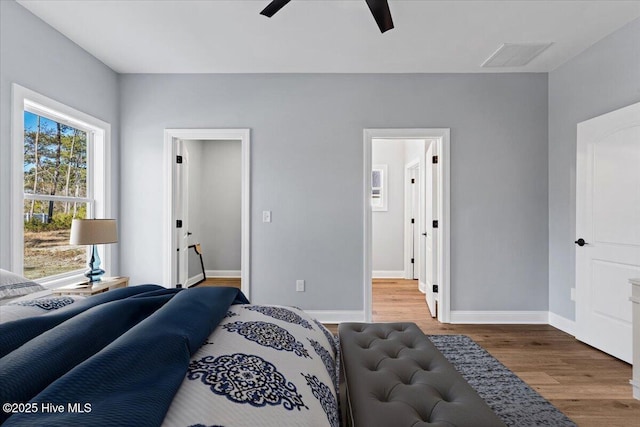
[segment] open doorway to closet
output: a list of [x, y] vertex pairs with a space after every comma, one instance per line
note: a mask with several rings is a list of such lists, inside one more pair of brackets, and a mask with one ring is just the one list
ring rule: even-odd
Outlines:
[[188, 287], [206, 280], [207, 285], [222, 285], [240, 287], [245, 295], [249, 295], [250, 286], [249, 279], [249, 208], [249, 129], [166, 129], [165, 134], [165, 145], [166, 165], [170, 169], [165, 186], [166, 195], [165, 214], [166, 224], [165, 283], [172, 287]]
[[422, 293], [432, 316], [443, 322], [449, 321], [449, 129], [370, 129], [365, 131], [365, 220], [365, 315], [369, 322], [372, 315], [372, 278], [378, 288], [399, 283], [403, 286], [413, 286]]

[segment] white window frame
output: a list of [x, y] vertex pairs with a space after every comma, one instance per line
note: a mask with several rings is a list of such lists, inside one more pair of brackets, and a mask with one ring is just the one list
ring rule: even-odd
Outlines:
[[[372, 166], [371, 189], [371, 193], [372, 211], [388, 211], [388, 165], [384, 164], [385, 165], [381, 164]], [[381, 171], [382, 175], [381, 180], [381, 187], [379, 187], [380, 193], [380, 205], [373, 205], [373, 171]]]
[[[23, 272], [24, 258], [24, 170], [24, 114], [25, 110], [87, 132], [87, 163], [90, 171], [87, 175], [87, 197], [82, 199], [90, 204], [91, 209], [86, 213], [96, 218], [113, 218], [111, 199], [111, 189], [109, 172], [111, 168], [111, 128], [110, 124], [31, 90], [14, 83], [12, 87], [12, 118], [11, 139], [12, 143], [11, 206], [11, 270], [19, 274]], [[35, 280], [45, 287], [54, 288], [83, 280], [85, 268]], [[99, 250], [107, 276], [111, 274], [111, 265], [116, 256], [114, 245], [101, 245]], [[60, 201], [69, 199], [62, 197], [41, 195], [32, 198]]]

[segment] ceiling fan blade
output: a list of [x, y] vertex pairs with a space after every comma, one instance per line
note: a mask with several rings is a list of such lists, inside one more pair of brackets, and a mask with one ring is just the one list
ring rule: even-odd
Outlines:
[[291, 1], [289, 0], [272, 0], [270, 4], [265, 7], [260, 13], [262, 15], [269, 17], [271, 17], [276, 13], [283, 7], [288, 3]]
[[367, 5], [368, 5], [371, 12], [382, 33], [394, 28], [393, 22], [388, 3], [388, 0], [366, 0]]

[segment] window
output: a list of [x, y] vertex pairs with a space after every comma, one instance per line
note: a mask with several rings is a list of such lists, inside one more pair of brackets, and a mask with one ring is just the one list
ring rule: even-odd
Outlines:
[[69, 246], [69, 238], [72, 219], [86, 217], [93, 207], [93, 201], [87, 191], [88, 155], [88, 142], [89, 132], [69, 126], [31, 111], [26, 107], [24, 113], [24, 138], [23, 177], [24, 185], [23, 276], [32, 279], [38, 279], [82, 269], [86, 251], [84, 247]]
[[[13, 220], [12, 271], [21, 272], [26, 277], [52, 287], [78, 281], [87, 267], [87, 247], [69, 245], [71, 221], [75, 218], [104, 218], [110, 216], [107, 180], [108, 160], [107, 139], [110, 125], [22, 87], [14, 85], [14, 120], [12, 125], [17, 131], [13, 131], [14, 149], [13, 161], [16, 167], [15, 173]], [[101, 256], [107, 269], [110, 254], [101, 247]]]
[[387, 198], [388, 198], [387, 191], [387, 165], [373, 165], [372, 169], [371, 186], [371, 205], [373, 211], [388, 211]]

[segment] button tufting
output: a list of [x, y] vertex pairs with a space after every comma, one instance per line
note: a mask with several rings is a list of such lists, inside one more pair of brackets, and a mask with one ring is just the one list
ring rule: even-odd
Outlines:
[[[354, 404], [351, 409], [355, 427], [374, 427], [383, 418], [398, 421], [403, 418], [418, 426], [426, 426], [434, 423], [450, 425], [452, 411], [458, 412], [473, 409], [471, 416], [473, 426], [492, 426], [499, 425], [487, 407], [487, 411], [477, 411], [479, 405], [467, 407], [467, 402], [475, 402], [479, 397], [470, 396], [465, 391], [455, 387], [462, 379], [458, 373], [444, 365], [439, 354], [427, 337], [413, 324], [404, 323], [400, 324], [384, 324], [341, 326], [339, 329], [344, 338], [343, 354], [349, 387], [348, 394]], [[442, 405], [436, 413], [431, 413], [438, 404]], [[448, 405], [452, 400], [456, 401], [456, 405]], [[369, 405], [362, 398], [368, 398]], [[391, 405], [382, 405], [385, 401]], [[407, 418], [407, 409], [411, 415]], [[358, 328], [363, 333], [357, 334]], [[355, 405], [360, 401], [362, 406]]]

